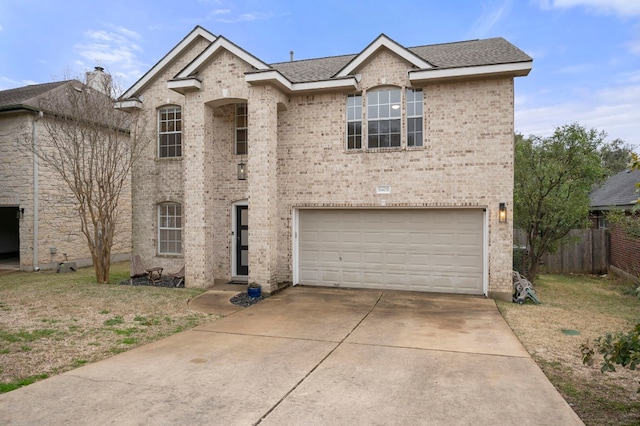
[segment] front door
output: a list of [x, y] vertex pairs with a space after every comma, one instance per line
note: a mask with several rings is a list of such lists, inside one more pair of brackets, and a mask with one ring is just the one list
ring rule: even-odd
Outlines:
[[236, 206], [236, 228], [235, 232], [236, 240], [236, 274], [239, 276], [248, 276], [248, 206]]

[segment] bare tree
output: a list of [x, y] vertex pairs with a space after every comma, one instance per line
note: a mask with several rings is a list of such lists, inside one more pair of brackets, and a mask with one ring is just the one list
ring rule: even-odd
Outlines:
[[87, 82], [70, 80], [39, 100], [45, 135], [36, 142], [31, 138], [27, 138], [40, 164], [51, 169], [62, 179], [76, 200], [82, 233], [86, 238], [98, 283], [108, 283], [112, 248], [119, 223], [119, 205], [125, 192], [130, 190], [131, 169], [148, 142], [139, 116], [136, 112], [126, 113], [113, 107], [117, 93], [110, 76], [97, 70], [100, 74], [87, 73]]

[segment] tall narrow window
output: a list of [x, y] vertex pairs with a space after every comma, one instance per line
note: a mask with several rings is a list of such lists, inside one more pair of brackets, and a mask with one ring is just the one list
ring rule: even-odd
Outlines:
[[158, 210], [158, 252], [161, 254], [182, 254], [182, 211], [181, 204], [175, 203], [164, 203], [159, 205]]
[[361, 149], [362, 145], [362, 95], [348, 95], [347, 100], [347, 149]]
[[182, 132], [181, 107], [166, 107], [158, 111], [158, 154], [159, 158], [182, 157]]
[[423, 94], [421, 89], [407, 89], [406, 94], [407, 135], [407, 147], [414, 147], [423, 146]]
[[246, 103], [236, 104], [235, 122], [236, 132], [236, 137], [235, 150], [237, 155], [247, 155], [248, 151], [248, 109]]
[[372, 91], [367, 93], [367, 132], [368, 148], [379, 148], [400, 147], [401, 143], [401, 89], [385, 89]]

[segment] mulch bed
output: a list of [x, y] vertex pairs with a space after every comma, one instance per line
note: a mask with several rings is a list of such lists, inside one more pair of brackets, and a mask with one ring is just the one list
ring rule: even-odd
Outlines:
[[124, 285], [143, 286], [165, 287], [174, 288], [185, 288], [184, 280], [177, 286], [176, 286], [173, 278], [169, 277], [163, 277], [162, 279], [155, 283], [145, 277], [140, 277], [131, 279], [123, 280], [118, 284]]
[[264, 299], [264, 296], [255, 297], [249, 297], [246, 291], [241, 293], [239, 293], [231, 298], [230, 301], [233, 304], [239, 306], [247, 307], [256, 303]]

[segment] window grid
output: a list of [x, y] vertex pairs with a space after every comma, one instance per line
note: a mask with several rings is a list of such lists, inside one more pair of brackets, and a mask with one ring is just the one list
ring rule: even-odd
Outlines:
[[236, 155], [247, 155], [248, 151], [248, 109], [246, 103], [236, 104], [235, 124], [236, 128], [235, 136], [236, 134], [235, 151]]
[[160, 158], [181, 157], [182, 153], [182, 145], [181, 140], [182, 132], [181, 107], [167, 107], [159, 110], [158, 115], [158, 133], [159, 137], [158, 146], [158, 155]]
[[385, 89], [372, 91], [367, 93], [367, 132], [368, 148], [380, 148], [401, 147], [401, 89]]
[[181, 205], [177, 203], [165, 203], [159, 205], [158, 214], [158, 228], [159, 232], [158, 241], [158, 250], [160, 254], [182, 254], [182, 213]]
[[406, 94], [407, 135], [407, 147], [418, 147], [423, 146], [423, 96], [422, 89], [407, 89]]
[[347, 100], [347, 149], [362, 149], [362, 95], [348, 95]]

